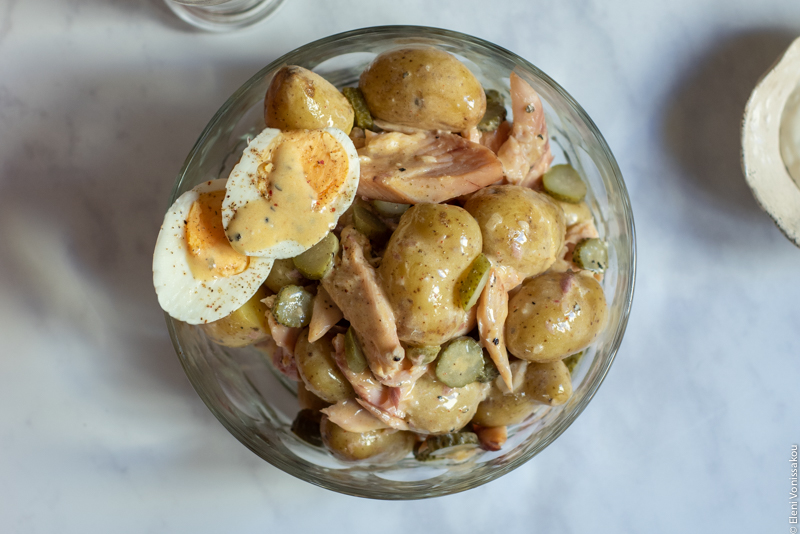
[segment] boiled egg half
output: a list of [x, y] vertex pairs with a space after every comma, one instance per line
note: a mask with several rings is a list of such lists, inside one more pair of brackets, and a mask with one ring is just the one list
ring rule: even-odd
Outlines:
[[226, 317], [247, 302], [257, 291], [269, 274], [273, 261], [265, 258], [245, 256], [232, 248], [224, 232], [221, 217], [223, 200], [226, 194], [226, 179], [206, 182], [181, 195], [167, 212], [157, 239], [153, 260], [153, 279], [160, 306], [172, 317], [190, 324], [204, 324]]
[[358, 186], [359, 172], [358, 154], [351, 140], [343, 131], [333, 128], [283, 131], [267, 128], [251, 141], [228, 179], [226, 196], [222, 205], [222, 221], [228, 238], [233, 248], [242, 255], [279, 259], [294, 257], [316, 244], [334, 228], [339, 218], [354, 200]]

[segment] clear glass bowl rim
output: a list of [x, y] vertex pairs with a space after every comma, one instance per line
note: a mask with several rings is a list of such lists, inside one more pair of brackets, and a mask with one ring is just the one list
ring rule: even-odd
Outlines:
[[606, 376], [616, 356], [625, 333], [632, 305], [636, 274], [636, 241], [632, 207], [619, 167], [606, 141], [593, 121], [576, 100], [556, 82], [533, 64], [509, 50], [477, 37], [446, 29], [411, 25], [384, 25], [357, 29], [332, 35], [303, 45], [277, 58], [251, 77], [225, 102], [208, 123], [185, 160], [170, 194], [170, 206], [177, 197], [183, 180], [193, 160], [222, 117], [227, 115], [242, 95], [261, 80], [269, 71], [310, 50], [334, 44], [355, 37], [392, 34], [407, 37], [439, 37], [467, 42], [478, 46], [524, 67], [555, 90], [577, 114], [596, 141], [612, 172], [611, 179], [622, 208], [625, 225], [624, 231], [630, 236], [628, 254], [631, 259], [630, 273], [621, 306], [620, 320], [607, 355], [581, 401], [569, 414], [553, 427], [548, 436], [538, 447], [531, 449], [507, 463], [460, 484], [443, 484], [430, 491], [416, 495], [403, 494], [395, 495], [380, 494], [373, 496], [354, 490], [350, 485], [314, 477], [297, 469], [278, 455], [266, 457], [252, 441], [251, 437], [227, 420], [215, 405], [209, 393], [193, 380], [191, 372], [182, 356], [183, 348], [178, 338], [172, 318], [165, 313], [168, 330], [175, 350], [192, 386], [209, 409], [225, 428], [252, 452], [279, 469], [295, 477], [323, 488], [348, 495], [389, 500], [403, 500], [438, 497], [468, 490], [492, 481], [518, 468], [547, 447], [565, 431], [583, 411], [593, 398]]

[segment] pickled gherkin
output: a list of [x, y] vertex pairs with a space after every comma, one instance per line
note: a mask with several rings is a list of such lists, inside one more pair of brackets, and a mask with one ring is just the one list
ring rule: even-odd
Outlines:
[[363, 203], [359, 202], [354, 204], [353, 213], [353, 219], [355, 228], [372, 242], [377, 244], [381, 244], [387, 241], [391, 232], [389, 228], [378, 216], [372, 213]]
[[296, 285], [302, 282], [303, 277], [295, 267], [292, 258], [275, 260], [265, 284], [273, 293], [279, 292], [281, 288], [287, 285]]
[[288, 327], [299, 328], [307, 326], [310, 322], [312, 312], [313, 300], [313, 296], [308, 291], [301, 287], [293, 285], [286, 285], [279, 292], [272, 310], [273, 315], [278, 323]]
[[323, 445], [320, 429], [321, 414], [319, 411], [308, 409], [301, 409], [298, 413], [293, 422], [290, 430], [299, 438], [313, 446], [320, 447]]
[[587, 189], [586, 185], [576, 170], [570, 164], [562, 164], [551, 167], [544, 175], [542, 184], [545, 192], [554, 198], [565, 202], [578, 203], [582, 201], [587, 193]]
[[481, 253], [476, 258], [460, 281], [459, 290], [459, 303], [463, 309], [468, 310], [472, 308], [476, 303], [490, 275], [492, 265], [485, 254]]
[[416, 365], [426, 365], [435, 361], [441, 349], [440, 345], [432, 345], [430, 346], [414, 346], [406, 348], [406, 357]]
[[566, 366], [571, 376], [572, 375], [577, 366], [580, 362], [584, 354], [584, 351], [581, 351], [566, 358], [562, 360]]
[[351, 325], [345, 335], [345, 358], [348, 368], [355, 373], [360, 373], [368, 369], [368, 364], [356, 335], [355, 331]]
[[293, 259], [293, 264], [304, 277], [313, 280], [318, 280], [324, 277], [332, 267], [334, 262], [334, 258], [339, 249], [339, 240], [331, 231], [318, 243]]
[[416, 447], [414, 451], [415, 458], [419, 461], [429, 461], [445, 459], [456, 460], [456, 461], [468, 458], [472, 453], [478, 449], [479, 441], [477, 434], [470, 432], [454, 432], [448, 434], [428, 436], [425, 440]]
[[374, 128], [374, 124], [373, 119], [363, 95], [363, 94], [359, 88], [347, 87], [341, 91], [350, 103], [355, 113], [355, 124], [358, 128], [373, 130]]
[[604, 240], [597, 238], [585, 239], [578, 243], [573, 251], [573, 262], [580, 268], [602, 273], [608, 265], [608, 258], [607, 245]]
[[475, 339], [465, 336], [450, 341], [439, 354], [436, 367], [436, 376], [438, 380], [447, 386], [456, 388], [465, 386], [476, 381], [482, 372], [484, 365], [482, 348]]
[[497, 129], [502, 122], [506, 119], [507, 113], [502, 95], [497, 90], [489, 90], [485, 91], [487, 104], [485, 113], [477, 127], [482, 131], [493, 131]]
[[499, 375], [499, 371], [496, 365], [484, 349], [483, 354], [483, 368], [477, 379], [478, 382], [485, 383], [491, 382], [496, 379]]

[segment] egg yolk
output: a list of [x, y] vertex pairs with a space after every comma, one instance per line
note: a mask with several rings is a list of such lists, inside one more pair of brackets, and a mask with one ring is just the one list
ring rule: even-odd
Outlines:
[[306, 181], [316, 193], [315, 211], [321, 211], [337, 194], [347, 174], [349, 163], [345, 150], [337, 140], [329, 133], [322, 131], [311, 131], [309, 132], [287, 132], [285, 142], [289, 146], [294, 146], [294, 150], [298, 152], [299, 159], [302, 163], [302, 170]]
[[186, 222], [186, 239], [189, 250], [189, 266], [195, 278], [201, 280], [232, 276], [241, 273], [247, 268], [249, 261], [248, 257], [237, 252], [232, 248], [224, 232], [221, 217], [221, 209], [226, 190], [201, 193], [198, 198], [191, 206]]
[[313, 245], [335, 225], [339, 215], [330, 205], [340, 193], [348, 174], [349, 162], [346, 151], [332, 135], [323, 131], [296, 130], [284, 133], [257, 170], [256, 185], [263, 197], [238, 208], [228, 226], [228, 235], [234, 248], [243, 253], [250, 253], [274, 247], [287, 240], [294, 241], [307, 248]]

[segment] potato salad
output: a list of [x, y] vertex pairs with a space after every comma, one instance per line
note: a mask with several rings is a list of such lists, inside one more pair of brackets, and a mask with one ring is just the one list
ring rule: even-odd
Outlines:
[[183, 194], [166, 213], [153, 258], [154, 284], [161, 307], [175, 319], [199, 326], [213, 342], [230, 347], [257, 346], [270, 360], [275, 370], [298, 384], [298, 410], [291, 430], [301, 439], [345, 462], [390, 464], [410, 456], [421, 462], [457, 462], [504, 447], [509, 429], [528, 420], [539, 407], [564, 405], [572, 394], [571, 374], [580, 355], [599, 337], [607, 321], [607, 305], [601, 282], [609, 257], [585, 198], [588, 187], [570, 164], [554, 165], [543, 104], [531, 85], [515, 72], [509, 72], [510, 103], [494, 90], [486, 90], [466, 65], [444, 50], [428, 46], [406, 46], [380, 53], [361, 74], [357, 87], [338, 88], [304, 67], [288, 65], [277, 71], [264, 97], [264, 129], [251, 139], [228, 178], [206, 182]]

